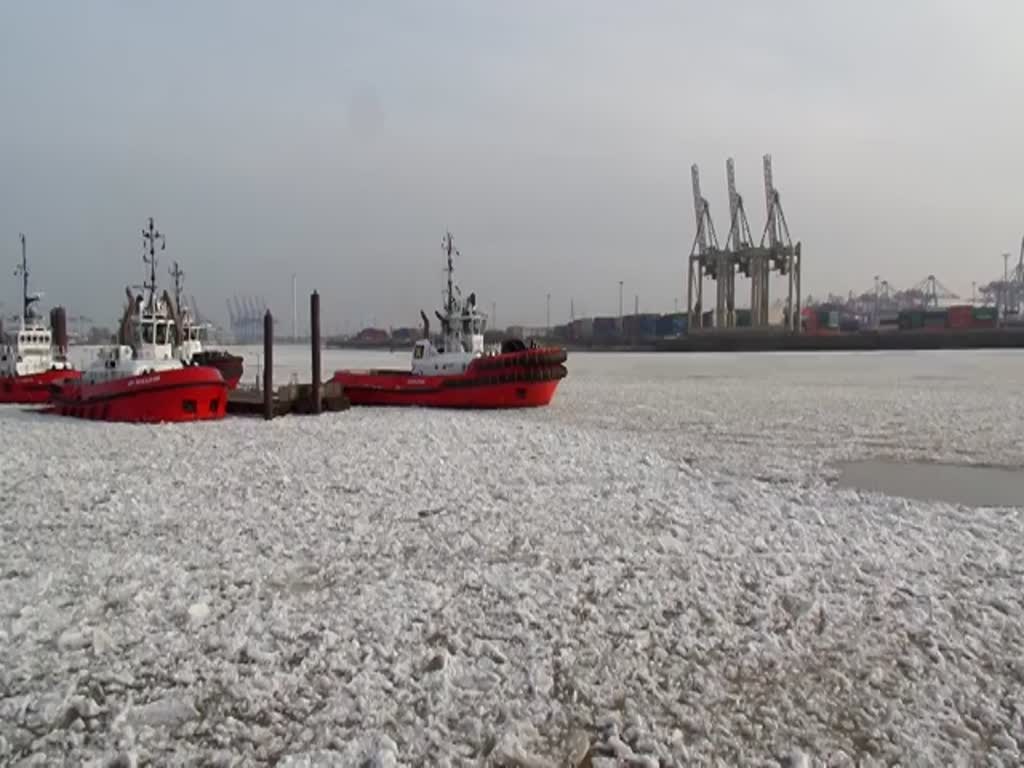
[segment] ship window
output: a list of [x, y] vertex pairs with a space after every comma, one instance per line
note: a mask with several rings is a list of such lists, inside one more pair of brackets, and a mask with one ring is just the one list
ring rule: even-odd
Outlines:
[[142, 323], [142, 337], [144, 343], [153, 343], [153, 324], [148, 322]]
[[424, 346], [417, 346], [414, 352], [414, 359], [422, 359], [424, 355]]
[[219, 406], [219, 399], [212, 399], [210, 402], [210, 409], [211, 413], [217, 413]]
[[156, 344], [162, 345], [167, 343], [167, 325], [164, 323], [156, 323]]
[[182, 410], [187, 413], [196, 413], [196, 400], [184, 400], [182, 403]]

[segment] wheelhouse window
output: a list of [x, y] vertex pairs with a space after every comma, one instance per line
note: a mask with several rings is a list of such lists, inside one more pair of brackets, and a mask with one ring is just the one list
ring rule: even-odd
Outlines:
[[424, 355], [424, 349], [425, 349], [423, 345], [417, 345], [414, 350], [414, 359], [422, 359]]
[[153, 322], [142, 322], [142, 338], [144, 343], [153, 343]]
[[156, 323], [156, 345], [163, 345], [167, 343], [167, 332], [168, 328], [166, 323]]

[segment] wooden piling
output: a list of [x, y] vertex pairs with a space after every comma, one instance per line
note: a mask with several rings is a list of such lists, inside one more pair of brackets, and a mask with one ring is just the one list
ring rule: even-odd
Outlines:
[[265, 420], [271, 420], [274, 415], [273, 361], [273, 320], [271, 312], [268, 308], [264, 316], [264, 360], [263, 383], [263, 411]]
[[68, 341], [66, 317], [66, 312], [63, 306], [58, 306], [51, 309], [50, 314], [50, 322], [53, 347], [57, 350], [57, 354], [60, 359], [65, 359], [68, 351]]
[[314, 291], [310, 297], [310, 318], [312, 365], [312, 379], [311, 383], [312, 391], [312, 413], [317, 414], [321, 413], [322, 408], [321, 391], [321, 351], [320, 328], [320, 298], [318, 292]]

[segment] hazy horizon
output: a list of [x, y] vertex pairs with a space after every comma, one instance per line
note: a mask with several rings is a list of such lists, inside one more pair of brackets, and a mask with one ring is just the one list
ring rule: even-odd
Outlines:
[[[932, 274], [961, 295], [1002, 275], [1004, 251], [1016, 262], [1024, 229], [1024, 154], [1017, 148], [1024, 131], [1024, 58], [1016, 38], [1024, 25], [1024, 3], [995, 0], [973, 7], [947, 0], [829, 4], [792, 0], [766, 5], [746, 0], [726, 4], [574, 2], [306, 2], [293, 8], [265, 2], [145, 4], [107, 1], [86, 3], [10, 3], [1, 7], [0, 92], [5, 118], [0, 124], [0, 267], [8, 267], [0, 292], [5, 316], [18, 307], [18, 233], [27, 234], [33, 287], [53, 303], [107, 324], [116, 316], [126, 285], [142, 282], [141, 230], [150, 215], [167, 237], [160, 280], [176, 259], [202, 311], [224, 322], [226, 297], [264, 295], [284, 328], [291, 325], [291, 274], [297, 273], [301, 329], [310, 290], [321, 291], [326, 331], [353, 330], [362, 324], [415, 325], [421, 308], [438, 307], [442, 283], [440, 237], [450, 227], [462, 253], [457, 278], [501, 324], [543, 325], [548, 292], [553, 323], [566, 321], [572, 299], [577, 316], [618, 313], [618, 280], [624, 280], [625, 310], [664, 311], [685, 307], [685, 269], [694, 234], [689, 166], [697, 162], [722, 243], [728, 230], [724, 165], [731, 155], [755, 235], [765, 226], [761, 155], [770, 153], [793, 238], [804, 243], [804, 295], [869, 290], [875, 274], [904, 289]], [[749, 283], [736, 285], [740, 304], [747, 305]]]

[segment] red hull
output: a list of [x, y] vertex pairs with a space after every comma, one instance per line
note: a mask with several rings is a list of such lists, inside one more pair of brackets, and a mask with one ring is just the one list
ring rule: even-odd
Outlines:
[[81, 377], [81, 372], [76, 370], [51, 370], [38, 374], [9, 377], [5, 376], [0, 377], [0, 403], [7, 404], [13, 403], [22, 404], [42, 404], [50, 401], [52, 387], [66, 381], [76, 380]]
[[546, 406], [551, 402], [560, 380], [566, 376], [564, 351], [548, 349], [517, 352], [474, 360], [464, 374], [445, 376], [418, 376], [408, 372], [386, 371], [337, 371], [332, 380], [340, 383], [352, 405], [385, 406], [407, 406], [484, 409], [534, 407]]
[[181, 422], [222, 419], [226, 413], [228, 387], [217, 369], [195, 366], [185, 368], [140, 375], [98, 384], [73, 383], [64, 385], [53, 397], [51, 412], [74, 417], [107, 421], [156, 423], [161, 422]]

